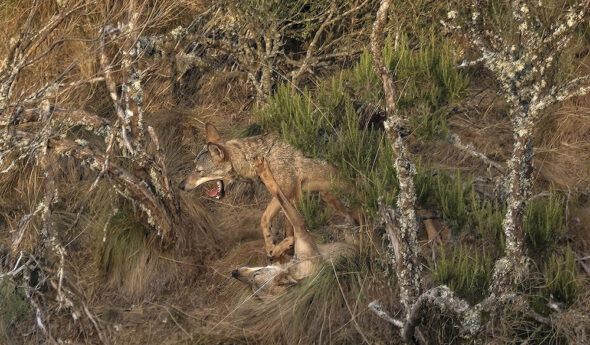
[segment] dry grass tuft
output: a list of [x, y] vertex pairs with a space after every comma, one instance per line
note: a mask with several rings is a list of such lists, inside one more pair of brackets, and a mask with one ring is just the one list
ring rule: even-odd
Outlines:
[[545, 118], [537, 133], [538, 148], [535, 159], [540, 177], [552, 184], [558, 188], [572, 192], [590, 192], [590, 109], [588, 101], [580, 101], [581, 105], [570, 104], [556, 110], [553, 114], [549, 113]]
[[[210, 320], [198, 333], [197, 343], [205, 343], [214, 339], [232, 339], [234, 343], [296, 344], [307, 343], [329, 343], [339, 344], [362, 343], [364, 338], [371, 343], [379, 339], [392, 339], [397, 337], [396, 331], [384, 326], [366, 307], [371, 298], [379, 298], [388, 305], [396, 304], [386, 298], [388, 289], [371, 263], [370, 254], [361, 252], [358, 257], [323, 263], [317, 274], [303, 281], [283, 294], [258, 300], [238, 282], [230, 282], [221, 287], [219, 293], [230, 298], [227, 309]], [[242, 245], [223, 261], [223, 267], [237, 263], [241, 265], [246, 263], [255, 264], [260, 263], [260, 257], [252, 256], [252, 247], [261, 244], [257, 241]]]

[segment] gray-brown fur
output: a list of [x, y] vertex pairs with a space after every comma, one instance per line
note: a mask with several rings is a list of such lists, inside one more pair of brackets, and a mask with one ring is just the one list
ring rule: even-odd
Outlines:
[[285, 195], [275, 179], [267, 162], [263, 158], [259, 157], [254, 160], [255, 170], [273, 197], [277, 199], [293, 228], [294, 237], [284, 239], [294, 245], [294, 258], [285, 265], [278, 264], [261, 267], [241, 267], [232, 272], [233, 277], [249, 285], [257, 296], [280, 293], [300, 280], [311, 275], [316, 271], [318, 266], [323, 260], [332, 259], [342, 256], [354, 254], [354, 247], [350, 244], [338, 242], [321, 245], [317, 245], [305, 227], [304, 220]]
[[[353, 215], [340, 201], [329, 192], [336, 172], [334, 168], [324, 161], [304, 157], [302, 153], [290, 145], [281, 141], [274, 135], [262, 135], [253, 137], [223, 141], [214, 126], [206, 123], [206, 155], [204, 159], [208, 159], [210, 164], [197, 164], [194, 171], [182, 181], [180, 188], [186, 190], [190, 190], [208, 181], [224, 181], [221, 185], [230, 183], [239, 178], [248, 179], [254, 179], [258, 177], [255, 165], [255, 159], [262, 156], [273, 172], [274, 177], [281, 189], [289, 200], [295, 200], [301, 197], [303, 191], [318, 191], [326, 203], [343, 214], [350, 220], [358, 222], [358, 217]], [[270, 229], [271, 220], [277, 215], [280, 208], [279, 200], [274, 196], [261, 217], [261, 227], [263, 234], [267, 253], [271, 259], [277, 259], [292, 247], [288, 242], [293, 235], [292, 229], [287, 229], [287, 241], [277, 246], [273, 241]]]

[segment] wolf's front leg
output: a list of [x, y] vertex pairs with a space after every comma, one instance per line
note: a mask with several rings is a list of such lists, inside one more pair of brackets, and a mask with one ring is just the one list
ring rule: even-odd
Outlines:
[[273, 237], [270, 230], [271, 221], [278, 213], [281, 207], [279, 200], [274, 196], [263, 213], [261, 219], [261, 228], [265, 245], [265, 250], [269, 258], [272, 258], [275, 251], [275, 246], [273, 241]]

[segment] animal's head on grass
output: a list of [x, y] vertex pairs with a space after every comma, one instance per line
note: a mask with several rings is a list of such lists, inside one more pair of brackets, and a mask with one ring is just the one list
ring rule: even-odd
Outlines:
[[221, 199], [225, 195], [224, 186], [235, 181], [236, 175], [223, 142], [216, 128], [211, 123], [206, 123], [206, 144], [196, 157], [193, 169], [185, 179], [183, 179], [179, 186], [180, 190], [190, 191], [206, 183], [212, 182], [215, 184], [206, 190], [206, 194], [210, 197]]
[[297, 280], [293, 278], [287, 269], [277, 265], [268, 265], [270, 266], [256, 267], [241, 267], [232, 271], [232, 277], [249, 286], [252, 290], [254, 295], [260, 298], [269, 295], [277, 294], [285, 291], [289, 287], [297, 284]]

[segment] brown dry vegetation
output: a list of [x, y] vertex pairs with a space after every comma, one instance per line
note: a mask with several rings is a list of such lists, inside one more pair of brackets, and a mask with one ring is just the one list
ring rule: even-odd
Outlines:
[[[65, 272], [98, 320], [110, 344], [358, 344], [363, 343], [400, 344], [399, 332], [370, 312], [368, 303], [377, 298], [394, 313], [400, 310], [396, 283], [389, 265], [379, 218], [372, 219], [367, 226], [348, 230], [360, 243], [355, 260], [323, 264], [318, 274], [283, 295], [260, 301], [229, 274], [237, 266], [266, 263], [258, 221], [269, 197], [261, 183], [235, 183], [221, 202], [202, 196], [200, 191], [178, 193], [185, 226], [175, 228], [177, 240], [172, 248], [161, 249], [158, 236], [141, 221], [145, 216], [136, 206], [115, 192], [108, 178], [102, 179], [93, 193], [87, 193], [98, 174], [73, 157], [61, 157], [56, 163], [59, 200], [51, 218], [67, 253]], [[205, 142], [202, 131], [205, 122], [213, 122], [225, 137], [237, 137], [259, 119], [254, 90], [243, 70], [201, 68], [174, 81], [169, 59], [143, 59], [141, 65], [147, 73], [144, 82], [146, 122], [157, 130], [174, 187], [192, 167], [194, 156]], [[556, 190], [566, 196], [565, 230], [548, 252], [562, 255], [568, 247], [581, 257], [590, 255], [590, 99], [581, 97], [547, 110], [535, 136], [535, 194]], [[13, 88], [19, 101], [71, 66], [64, 83], [101, 77], [98, 49], [98, 32], [106, 24], [125, 20], [124, 1], [86, 2], [42, 43], [36, 53], [63, 39], [36, 63], [23, 69]], [[448, 128], [495, 161], [504, 162], [510, 154], [512, 140], [508, 115], [493, 80], [478, 66], [464, 70], [471, 83], [462, 96], [444, 109]], [[18, 249], [10, 246], [22, 215], [32, 213], [44, 196], [44, 175], [35, 162], [25, 161], [15, 170], [0, 175], [0, 271], [8, 271], [19, 251], [35, 250], [42, 226], [41, 219], [33, 218]], [[556, 344], [590, 341], [590, 303], [588, 277], [581, 264], [590, 265], [590, 260], [576, 262], [576, 281], [582, 290], [570, 305], [560, 305], [550, 328], [536, 324], [515, 311], [486, 331], [493, 343], [521, 343], [527, 340]], [[47, 340], [35, 324], [35, 314], [19, 287], [0, 281], [0, 315], [0, 344], [43, 344]], [[478, 160], [464, 154], [443, 140], [426, 140], [412, 134], [412, 151], [426, 170], [483, 177], [493, 181], [499, 174]], [[141, 1], [140, 23], [148, 23], [142, 36], [164, 34], [179, 25], [188, 25], [208, 8], [206, 1]], [[114, 121], [115, 116], [104, 80], [67, 87], [50, 99], [65, 109], [83, 109]], [[46, 304], [46, 322], [56, 339], [71, 339], [76, 343], [101, 343], [96, 331], [76, 325], [67, 311]], [[435, 270], [433, 260], [440, 260], [442, 250], [451, 252], [463, 244], [472, 250], [487, 251], [487, 244], [471, 232], [454, 233], [439, 249], [423, 242], [423, 264]], [[13, 37], [29, 12], [30, 0], [7, 0], [0, 3], [0, 37]], [[416, 5], [401, 4], [399, 10], [408, 14], [395, 24], [408, 29], [438, 24], [429, 17], [439, 15], [440, 8], [425, 10], [426, 2], [420, 1]], [[576, 47], [576, 74], [590, 74], [590, 42], [587, 24]], [[424, 320], [424, 331], [433, 334], [431, 343], [458, 342], [451, 330], [443, 330], [447, 320]], [[318, 240], [343, 238], [346, 227], [337, 215], [315, 230]], [[306, 81], [311, 88], [357, 62], [358, 54], [336, 66], [330, 66]], [[78, 126], [63, 130], [104, 150], [105, 140]], [[60, 1], [42, 1], [34, 22], [43, 23], [58, 9]], [[545, 260], [537, 258], [539, 276], [529, 290], [550, 285], [542, 276]], [[429, 204], [440, 230], [450, 227], [438, 206]], [[0, 41], [0, 59], [7, 55], [10, 41]], [[457, 39], [457, 56], [469, 47]], [[432, 285], [433, 275], [427, 271], [426, 284]], [[413, 23], [414, 11], [420, 12], [418, 23]], [[490, 255], [502, 245], [493, 244]], [[539, 303], [546, 309], [546, 299]]]

